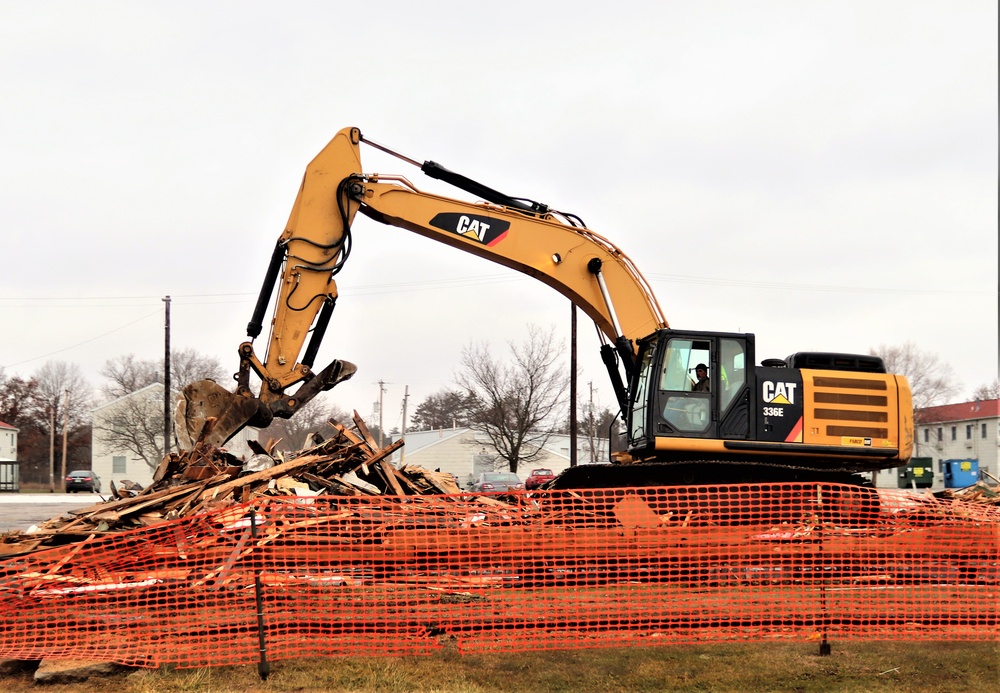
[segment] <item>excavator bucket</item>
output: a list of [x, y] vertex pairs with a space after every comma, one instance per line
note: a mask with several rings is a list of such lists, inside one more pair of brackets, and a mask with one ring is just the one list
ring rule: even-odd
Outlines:
[[213, 380], [202, 380], [186, 385], [179, 399], [175, 419], [175, 434], [181, 450], [191, 450], [199, 440], [214, 446], [221, 446], [255, 418], [263, 405], [258, 399], [241, 396], [228, 391]]

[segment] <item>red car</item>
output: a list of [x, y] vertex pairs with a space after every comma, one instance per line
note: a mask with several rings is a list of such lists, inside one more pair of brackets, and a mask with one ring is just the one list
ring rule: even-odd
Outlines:
[[553, 480], [555, 476], [551, 469], [539, 468], [531, 471], [525, 482], [525, 488], [529, 490], [536, 489], [546, 482]]

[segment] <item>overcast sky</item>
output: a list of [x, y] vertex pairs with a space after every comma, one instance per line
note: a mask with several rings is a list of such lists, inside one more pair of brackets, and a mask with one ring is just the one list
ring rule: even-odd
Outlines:
[[[216, 356], [231, 370], [275, 240], [282, 231], [307, 162], [346, 125], [417, 160], [431, 159], [500, 190], [574, 213], [629, 254], [651, 282], [672, 327], [756, 333], [759, 359], [805, 350], [860, 352], [911, 341], [951, 365], [965, 395], [997, 377], [998, 46], [996, 0], [561, 3], [551, 2], [73, 2], [0, 0], [0, 218], [4, 261], [0, 279], [0, 365], [8, 375], [30, 375], [50, 359], [77, 363], [96, 387], [103, 362], [122, 353], [152, 360], [163, 356], [163, 296], [172, 295], [172, 344]], [[342, 296], [317, 365], [338, 357], [358, 363], [359, 373], [335, 392], [333, 402], [369, 417], [383, 380], [385, 426], [396, 426], [405, 388], [412, 406], [452, 382], [462, 347], [472, 342], [520, 342], [529, 323], [568, 334], [570, 305], [550, 288], [491, 263], [358, 216], [351, 259], [337, 280]], [[613, 401], [593, 328], [581, 319], [580, 359], [601, 403]], [[364, 149], [366, 172], [402, 173], [423, 189], [463, 197], [401, 163]]]

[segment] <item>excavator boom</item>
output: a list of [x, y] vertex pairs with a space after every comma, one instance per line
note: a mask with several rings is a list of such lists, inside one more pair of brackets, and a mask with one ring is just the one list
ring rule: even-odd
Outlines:
[[[588, 229], [575, 217], [551, 211], [547, 206], [515, 199], [428, 161], [420, 164], [372, 142], [375, 147], [420, 167], [426, 174], [484, 198], [482, 202], [465, 202], [420, 191], [404, 177], [362, 173], [360, 145], [366, 142], [357, 128], [345, 128], [309, 163], [286, 226], [277, 243], [247, 332], [251, 340], [241, 344], [236, 393], [228, 392], [212, 381], [195, 382], [185, 388], [178, 418], [178, 437], [182, 447], [200, 439], [219, 445], [247, 425], [264, 426], [275, 416], [288, 418], [315, 395], [350, 377], [357, 369], [347, 361], [335, 361], [318, 375], [311, 368], [338, 295], [334, 278], [350, 254], [352, 224], [358, 211], [377, 221], [411, 231], [527, 274], [559, 291], [587, 314], [622, 356], [627, 371], [634, 358], [637, 340], [668, 325], [653, 293], [633, 262], [610, 241]], [[262, 332], [265, 312], [277, 290], [265, 357], [259, 358], [252, 340]], [[250, 388], [250, 372], [256, 373], [263, 383], [257, 396]], [[625, 386], [621, 382], [615, 388], [624, 407]], [[300, 385], [293, 395], [288, 389]]]

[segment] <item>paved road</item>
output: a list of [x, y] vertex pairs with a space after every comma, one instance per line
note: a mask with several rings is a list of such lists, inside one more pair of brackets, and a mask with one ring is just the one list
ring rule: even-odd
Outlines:
[[33, 525], [58, 516], [71, 510], [89, 506], [102, 501], [100, 495], [87, 493], [65, 494], [33, 493], [29, 494], [17, 493], [0, 493], [0, 533], [15, 530], [26, 530]]

